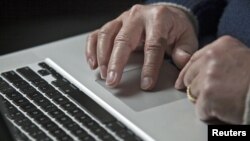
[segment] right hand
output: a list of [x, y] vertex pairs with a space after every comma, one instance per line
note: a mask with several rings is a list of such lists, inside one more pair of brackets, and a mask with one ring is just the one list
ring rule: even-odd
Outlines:
[[[163, 61], [165, 53], [172, 58], [178, 68], [183, 68], [190, 58], [193, 53], [197, 50], [198, 44], [194, 28], [190, 20], [184, 11], [178, 8], [165, 5], [134, 5], [131, 9], [123, 13], [117, 18], [107, 23], [101, 28], [91, 33], [88, 38], [86, 50], [86, 58], [92, 70], [99, 67], [102, 79], [106, 79], [106, 85], [113, 87], [117, 86], [121, 78], [123, 70], [132, 51], [143, 49], [144, 51], [144, 62], [141, 75], [141, 88], [145, 90], [151, 90], [157, 82], [159, 71]], [[140, 44], [144, 46], [143, 48], [139, 48]]]

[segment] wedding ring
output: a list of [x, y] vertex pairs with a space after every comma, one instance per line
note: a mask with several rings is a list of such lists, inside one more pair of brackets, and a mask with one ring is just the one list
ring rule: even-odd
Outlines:
[[191, 89], [191, 85], [189, 85], [186, 90], [187, 96], [189, 100], [193, 103], [195, 103], [197, 99], [197, 96], [196, 98], [193, 94], [192, 96]]

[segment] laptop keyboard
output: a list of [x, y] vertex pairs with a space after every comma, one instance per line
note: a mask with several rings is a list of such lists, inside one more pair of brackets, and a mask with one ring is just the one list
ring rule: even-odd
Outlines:
[[[133, 141], [140, 141], [141, 139], [125, 126], [105, 110], [82, 91], [56, 71], [45, 62], [42, 62], [35, 65], [40, 69], [34, 70], [28, 66], [2, 73], [0, 79], [0, 96], [7, 110], [6, 117], [22, 135], [24, 139], [43, 141], [57, 140], [64, 141], [78, 140], [85, 141], [101, 140], [106, 141], [124, 140]], [[44, 78], [54, 78], [50, 81]]]

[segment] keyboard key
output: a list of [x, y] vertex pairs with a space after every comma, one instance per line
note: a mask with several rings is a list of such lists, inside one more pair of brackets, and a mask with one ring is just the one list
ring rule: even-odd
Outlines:
[[37, 64], [43, 68], [47, 69], [51, 67], [44, 62], [40, 62], [42, 63]]
[[17, 100], [23, 97], [22, 94], [16, 91], [14, 91], [8, 94], [5, 95], [11, 100]]
[[76, 116], [73, 115], [77, 120], [82, 123], [86, 123], [92, 120], [87, 114], [83, 113], [82, 113], [78, 115], [74, 115]]
[[21, 127], [25, 130], [25, 131], [30, 132], [33, 130], [37, 129], [38, 128], [35, 124], [30, 121], [31, 122], [26, 122], [28, 123]]
[[54, 110], [48, 113], [54, 118], [57, 118], [63, 115], [65, 115], [61, 110], [57, 109]]
[[88, 135], [86, 131], [83, 129], [79, 127], [77, 128], [76, 129], [71, 131], [72, 133], [73, 134], [78, 137], [83, 137]]
[[50, 74], [50, 72], [48, 70], [42, 69], [38, 71], [39, 74], [43, 76], [46, 76]]
[[123, 130], [118, 132], [117, 131], [117, 135], [121, 138], [125, 140], [131, 140], [131, 141], [135, 140], [135, 136], [132, 131], [128, 130]]
[[28, 104], [24, 104], [21, 106], [19, 107], [25, 112], [30, 112], [36, 109], [38, 109], [31, 103], [26, 103]]
[[35, 119], [36, 118], [44, 114], [38, 109], [34, 109], [36, 110], [33, 110], [28, 113], [29, 115], [30, 116]]
[[115, 132], [117, 132], [125, 129], [125, 127], [121, 122], [117, 121], [115, 122], [111, 122], [105, 125], [108, 127], [108, 128]]
[[100, 139], [104, 141], [116, 141], [116, 139], [111, 135], [107, 133], [108, 134], [104, 134], [98, 137], [100, 138]]
[[93, 128], [91, 128], [91, 131], [95, 134], [100, 138], [102, 138], [102, 137], [107, 135], [108, 134], [109, 134], [105, 129], [98, 125], [97, 125]]
[[50, 132], [50, 133], [56, 137], [60, 138], [58, 137], [62, 136], [60, 137], [64, 136], [68, 136], [67, 135], [63, 130], [58, 127], [56, 129]]
[[58, 127], [55, 123], [50, 120], [48, 122], [42, 123], [42, 127], [43, 127], [49, 131], [50, 132], [51, 132], [57, 129]]
[[38, 140], [37, 138], [37, 141], [51, 141], [53, 140], [46, 136], [41, 136], [41, 138], [40, 136]]
[[73, 121], [72, 120], [72, 119], [65, 115], [57, 118], [56, 119], [57, 121], [62, 124], [66, 124]]
[[75, 106], [76, 105], [70, 102], [68, 102], [60, 106], [65, 110], [67, 111], [71, 111], [73, 109], [78, 108]]
[[16, 111], [16, 108], [13, 106], [15, 105], [13, 105], [9, 102], [7, 101], [4, 105], [7, 111], [7, 112], [12, 113]]
[[22, 67], [24, 68], [17, 69], [17, 73], [18, 72], [24, 77], [28, 80], [31, 81], [37, 79], [38, 79], [42, 78], [31, 69], [28, 67]]
[[30, 137], [31, 136], [34, 138], [40, 138], [38, 137], [45, 134], [39, 129], [38, 129], [33, 131], [30, 133]]
[[90, 130], [94, 129], [93, 130], [97, 128], [101, 128], [97, 122], [93, 120], [90, 121], [85, 123], [84, 125], [90, 129]]
[[42, 87], [38, 87], [40, 88], [38, 89], [44, 93], [49, 93], [47, 92], [55, 91], [55, 88], [50, 85], [43, 85]]
[[89, 135], [86, 136], [80, 137], [78, 138], [82, 141], [95, 141], [95, 139]]
[[73, 140], [70, 136], [66, 135], [65, 136], [61, 136], [57, 138], [59, 141], [72, 141]]
[[10, 71], [2, 73], [2, 76], [12, 83], [12, 82], [23, 79], [13, 71]]
[[73, 94], [79, 91], [79, 89], [75, 86], [72, 84], [68, 84], [70, 85], [65, 85], [59, 86], [59, 88], [63, 93], [68, 94]]
[[69, 84], [69, 81], [64, 78], [63, 79], [59, 79], [54, 81], [52, 81], [52, 84], [57, 87], [61, 87], [61, 86]]
[[0, 92], [4, 94], [8, 94], [13, 92], [16, 90], [8, 84], [6, 82], [6, 84], [1, 86], [0, 88]]
[[32, 80], [32, 84], [37, 87], [43, 87], [44, 85], [48, 85], [48, 81], [47, 83], [44, 79], [34, 79], [36, 80]]
[[48, 65], [46, 63], [42, 62], [43, 63], [39, 63], [39, 67], [40, 66], [43, 68], [48, 70], [53, 76], [54, 77], [57, 79], [62, 79], [63, 77], [52, 68]]
[[15, 99], [13, 100], [16, 105], [19, 106], [25, 105], [29, 103], [30, 103], [27, 99], [22, 96], [23, 97], [18, 98], [20, 99]]
[[51, 103], [48, 99], [43, 96], [40, 97], [35, 99], [34, 98], [34, 102], [39, 106], [43, 107]]
[[1, 78], [0, 83], [0, 89], [2, 89], [6, 87], [10, 86], [8, 83]]
[[13, 83], [14, 86], [18, 88], [28, 87], [26, 86], [30, 85], [25, 81], [22, 79], [21, 80], [15, 81]]
[[23, 118], [16, 119], [15, 122], [17, 124], [21, 126], [22, 125], [28, 121], [28, 120], [24, 115]]
[[70, 102], [66, 97], [62, 96], [61, 96], [59, 97], [58, 97], [52, 100], [54, 101], [54, 102], [60, 105], [62, 105], [66, 103]]
[[79, 103], [93, 115], [99, 120], [103, 123], [108, 123], [116, 120], [115, 119], [115, 118], [104, 109], [100, 106], [88, 96], [84, 93], [79, 91], [79, 92], [72, 94], [68, 95], [71, 97], [76, 101]]
[[25, 87], [20, 88], [20, 91], [25, 94], [29, 94], [37, 91], [36, 90], [36, 89], [29, 85], [28, 85]]
[[45, 93], [45, 95], [52, 99], [54, 99], [60, 97], [62, 94], [56, 90], [52, 91], [50, 91]]
[[24, 116], [21, 112], [17, 110], [17, 111], [12, 113], [8, 113], [7, 116], [11, 119], [16, 120], [24, 117]]
[[26, 97], [28, 97], [32, 100], [37, 99], [43, 96], [42, 95], [40, 92], [36, 91], [33, 91], [35, 92], [25, 94], [28, 96]]
[[82, 110], [76, 107], [75, 108], [68, 111], [71, 115], [76, 116], [79, 114], [82, 114], [84, 112]]
[[38, 123], [44, 125], [42, 124], [46, 124], [46, 123], [51, 121], [47, 116], [43, 115], [40, 116], [35, 119]]
[[63, 125], [64, 127], [71, 131], [75, 130], [80, 127], [79, 126], [79, 124], [78, 126], [75, 122], [71, 121], [72, 122], [64, 123]]
[[54, 111], [52, 110], [58, 109], [56, 106], [51, 103], [50, 103], [46, 105], [40, 105], [43, 110], [47, 112]]

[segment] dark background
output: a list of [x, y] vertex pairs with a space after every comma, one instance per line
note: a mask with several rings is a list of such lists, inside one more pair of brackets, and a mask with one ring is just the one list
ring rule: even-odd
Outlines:
[[95, 29], [101, 26], [106, 22], [116, 17], [136, 3], [142, 3], [143, 0], [0, 0], [0, 55], [15, 51], [50, 42], [72, 36], [90, 31]]

